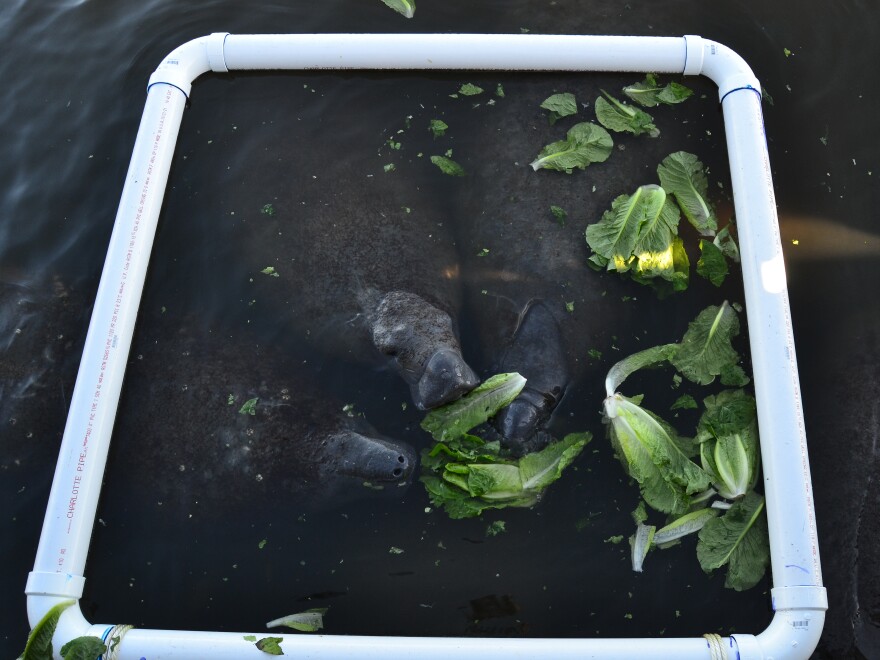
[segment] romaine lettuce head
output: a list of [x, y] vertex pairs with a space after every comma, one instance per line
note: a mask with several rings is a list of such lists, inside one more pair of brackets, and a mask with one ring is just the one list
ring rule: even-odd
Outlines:
[[604, 406], [612, 444], [627, 473], [639, 484], [644, 500], [656, 511], [678, 515], [688, 512], [692, 495], [706, 490], [709, 486], [709, 476], [682, 452], [680, 445], [686, 444], [677, 437], [674, 429], [654, 414], [623, 395], [617, 393], [605, 399]]
[[706, 409], [699, 423], [696, 441], [700, 444], [700, 455], [702, 467], [709, 475], [715, 488], [722, 497], [731, 500], [743, 498], [757, 483], [759, 467], [758, 432], [755, 399], [741, 390], [726, 390], [715, 396], [707, 397], [704, 401]]

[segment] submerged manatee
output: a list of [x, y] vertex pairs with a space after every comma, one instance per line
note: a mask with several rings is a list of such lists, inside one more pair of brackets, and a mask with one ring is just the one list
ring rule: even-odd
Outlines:
[[[474, 387], [479, 380], [462, 357], [456, 322], [460, 300], [457, 253], [448, 220], [439, 210], [441, 203], [428, 190], [427, 183], [443, 176], [424, 158], [417, 158], [421, 143], [430, 138], [423, 127], [406, 132], [406, 113], [417, 105], [378, 82], [355, 98], [347, 98], [348, 88], [341, 84], [325, 93], [325, 105], [305, 108], [291, 135], [272, 135], [268, 143], [258, 143], [241, 161], [247, 165], [235, 197], [237, 212], [247, 219], [242, 226], [243, 256], [254, 274], [253, 304], [281, 334], [274, 339], [310, 344], [324, 352], [348, 360], [389, 363], [409, 385], [413, 402], [423, 410], [454, 400]], [[366, 104], [379, 109], [378, 118], [351, 124], [351, 108]], [[346, 152], [327, 157], [324, 145], [329, 135], [338, 141], [341, 133]]]
[[[534, 171], [529, 165], [545, 145], [561, 139], [576, 122], [597, 121], [591, 107], [601, 87], [614, 90], [639, 78], [595, 78], [523, 76], [504, 80], [504, 97], [478, 107], [448, 104], [447, 120], [461, 145], [456, 153], [469, 176], [462, 182], [458, 197], [450, 197], [462, 259], [462, 274], [467, 293], [467, 313], [473, 317], [490, 371], [518, 371], [529, 380], [521, 396], [496, 419], [506, 444], [517, 453], [537, 449], [548, 437], [540, 432], [573, 379], [581, 379], [589, 368], [597, 384], [635, 329], [633, 319], [638, 318], [639, 333], [655, 322], [647, 303], [657, 298], [648, 288], [622, 279], [616, 273], [598, 273], [588, 267], [589, 250], [584, 233], [587, 225], [598, 221], [618, 195], [632, 193], [639, 185], [657, 183], [656, 165], [669, 153], [682, 149], [697, 150], [693, 140], [660, 120], [661, 112], [654, 113], [662, 132], [659, 138], [611, 133], [615, 146], [607, 160], [569, 174], [544, 170]], [[576, 92], [579, 113], [551, 125], [540, 103], [550, 95], [564, 91]], [[682, 303], [673, 297], [663, 301], [661, 313], [673, 316]], [[550, 206], [562, 207], [568, 216], [555, 218]]]
[[301, 509], [323, 508], [380, 491], [402, 492], [409, 483], [418, 459], [413, 449], [405, 443], [381, 436], [362, 418], [345, 415], [341, 402], [321, 393], [309, 376], [258, 345], [208, 335], [204, 337], [183, 330], [159, 333], [163, 338], [153, 339], [140, 333], [134, 346], [114, 432], [115, 460], [121, 471], [128, 472], [158, 500], [173, 507], [191, 507], [197, 503], [225, 510], [238, 507], [273, 506]]

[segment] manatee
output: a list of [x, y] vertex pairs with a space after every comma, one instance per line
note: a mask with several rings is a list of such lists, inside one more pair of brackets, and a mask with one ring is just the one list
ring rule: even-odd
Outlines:
[[[600, 384], [618, 349], [623, 352], [635, 328], [651, 328], [657, 313], [673, 316], [683, 303], [673, 297], [665, 300], [659, 313], [648, 304], [657, 297], [649, 288], [622, 279], [615, 273], [598, 273], [588, 267], [589, 250], [584, 235], [587, 224], [597, 222], [618, 195], [631, 193], [641, 184], [657, 183], [656, 166], [667, 154], [680, 149], [697, 150], [693, 140], [684, 135], [666, 136], [676, 131], [659, 119], [664, 107], [654, 114], [662, 132], [659, 138], [611, 133], [615, 146], [607, 161], [570, 174], [545, 170], [534, 171], [529, 165], [546, 144], [562, 139], [575, 122], [597, 121], [591, 107], [602, 87], [613, 90], [638, 80], [640, 76], [595, 78], [526, 75], [504, 79], [504, 97], [478, 107], [448, 104], [447, 123], [457, 126], [458, 157], [467, 174], [457, 195], [448, 197], [460, 247], [467, 306], [480, 338], [480, 348], [490, 371], [518, 371], [529, 380], [521, 396], [496, 418], [505, 443], [515, 452], [532, 451], [548, 440], [542, 430], [571, 382], [587, 375]], [[579, 103], [577, 114], [551, 125], [540, 103], [550, 95], [565, 91], [574, 92]], [[558, 219], [551, 211], [551, 205], [563, 208], [568, 216]], [[494, 89], [495, 83], [480, 82], [481, 86]]]
[[[274, 342], [298, 343], [345, 360], [390, 365], [409, 386], [412, 400], [421, 409], [429, 409], [456, 399], [480, 382], [463, 357], [456, 324], [461, 297], [456, 247], [448, 220], [442, 212], [438, 193], [431, 194], [430, 179], [444, 177], [427, 160], [416, 155], [430, 136], [423, 126], [407, 131], [407, 111], [415, 104], [379, 82], [350, 99], [348, 86], [341, 83], [325, 92], [322, 106], [306, 106], [295, 124], [288, 121], [237, 159], [243, 163], [233, 200], [236, 214], [242, 217], [242, 258], [252, 274], [254, 308], [271, 320]], [[377, 118], [359, 121], [353, 129], [351, 108], [367, 104], [379, 110]], [[327, 155], [324, 145], [330, 136], [344, 135], [345, 152]]]
[[168, 327], [150, 335], [139, 332], [132, 350], [114, 432], [115, 464], [164, 505], [177, 508], [198, 505], [220, 511], [276, 506], [300, 511], [324, 508], [383, 491], [401, 494], [410, 482], [417, 463], [415, 451], [406, 443], [382, 436], [361, 417], [347, 415], [337, 398], [322, 392], [312, 376], [276, 353], [246, 339], [231, 339], [184, 328], [175, 329], [170, 321]]

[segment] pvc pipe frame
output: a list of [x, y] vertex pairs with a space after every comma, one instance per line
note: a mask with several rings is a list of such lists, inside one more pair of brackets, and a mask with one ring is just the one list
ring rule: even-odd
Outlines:
[[[718, 86], [724, 117], [739, 237], [758, 413], [771, 551], [773, 621], [759, 635], [737, 634], [711, 642], [704, 638], [618, 639], [499, 639], [282, 635], [286, 653], [313, 658], [419, 656], [427, 660], [456, 656], [488, 658], [722, 658], [757, 659], [808, 658], [819, 641], [828, 600], [822, 583], [811, 483], [783, 258], [761, 109], [760, 85], [745, 61], [728, 47], [699, 37], [631, 37], [552, 35], [407, 34], [237, 35], [218, 33], [185, 43], [169, 54], [150, 78], [147, 99], [114, 225], [67, 420], [34, 567], [27, 580], [28, 618], [34, 626], [53, 604], [82, 597], [85, 563], [126, 363], [152, 245], [184, 108], [194, 80], [202, 73], [253, 70], [360, 69], [436, 69], [651, 72], [709, 76]], [[145, 658], [262, 658], [266, 655], [236, 633], [133, 629], [119, 642], [112, 657], [122, 660]], [[77, 604], [64, 611], [55, 630], [55, 648], [80, 635], [114, 636], [114, 627], [86, 622]]]

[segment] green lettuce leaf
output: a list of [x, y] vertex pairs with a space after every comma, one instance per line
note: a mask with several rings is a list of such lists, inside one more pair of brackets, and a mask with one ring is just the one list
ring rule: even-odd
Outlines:
[[578, 113], [577, 112], [577, 104], [574, 95], [570, 93], [559, 93], [551, 96], [544, 100], [539, 107], [549, 111], [548, 120], [551, 125], [555, 124], [558, 119]]
[[697, 265], [697, 273], [708, 280], [717, 287], [721, 286], [729, 271], [728, 265], [722, 250], [713, 242], [701, 239], [699, 245], [701, 255]]
[[681, 342], [679, 349], [670, 361], [681, 374], [693, 382], [704, 385], [711, 384], [726, 366], [738, 364], [740, 357], [731, 344], [732, 338], [738, 334], [740, 329], [738, 318], [733, 308], [726, 301], [720, 306], [711, 306], [703, 310], [690, 324]]
[[20, 656], [20, 660], [50, 660], [54, 657], [52, 642], [56, 627], [62, 613], [76, 603], [73, 599], [60, 602], [50, 608], [30, 632], [24, 651]]
[[754, 398], [740, 390], [725, 390], [714, 396], [708, 397], [703, 401], [706, 409], [699, 422], [696, 442], [700, 443], [701, 466], [709, 474], [714, 486], [722, 497], [732, 500], [745, 496], [757, 483], [759, 464], [759, 449], [756, 404]]
[[413, 18], [416, 8], [414, 0], [382, 0], [382, 2], [407, 18]]
[[475, 427], [485, 422], [518, 396], [527, 380], [517, 373], [497, 374], [488, 379], [472, 391], [455, 401], [430, 411], [421, 423], [423, 429], [432, 434], [435, 440], [443, 442], [459, 438]]
[[534, 161], [530, 164], [533, 170], [544, 169], [556, 170], [571, 174], [574, 168], [583, 169], [592, 163], [605, 161], [610, 155], [613, 145], [612, 137], [602, 127], [590, 122], [585, 122], [574, 125], [568, 132], [565, 140], [554, 142], [544, 147]]
[[606, 418], [609, 422], [611, 441], [616, 453], [628, 474], [639, 484], [644, 501], [657, 511], [676, 515], [685, 513], [691, 505], [691, 495], [707, 490], [710, 479], [701, 468], [691, 461], [681, 447], [682, 441], [678, 439], [674, 429], [657, 416], [619, 393], [605, 399], [604, 408]]
[[660, 133], [659, 129], [652, 123], [653, 119], [649, 114], [638, 108], [622, 103], [604, 90], [600, 90], [605, 98], [599, 96], [595, 103], [595, 111], [598, 121], [605, 127], [616, 132], [628, 132], [638, 135], [647, 133], [651, 137], [658, 137]]
[[60, 656], [66, 660], [94, 660], [107, 651], [107, 647], [99, 637], [95, 636], [82, 636], [74, 639], [63, 645], [60, 651]]
[[446, 175], [459, 177], [466, 176], [465, 170], [455, 161], [445, 156], [437, 155], [430, 156], [430, 161], [440, 169]]
[[623, 88], [624, 94], [644, 107], [653, 107], [659, 104], [671, 105], [683, 102], [693, 94], [692, 90], [683, 85], [673, 82], [661, 87], [655, 75], [648, 73], [643, 81]]
[[710, 572], [728, 564], [725, 586], [740, 591], [748, 589], [756, 585], [763, 577], [770, 559], [766, 517], [763, 497], [751, 491], [741, 500], [733, 504], [724, 516], [708, 521], [700, 532], [697, 547], [697, 556], [703, 571]]
[[301, 632], [315, 632], [323, 628], [323, 615], [327, 612], [329, 608], [313, 608], [299, 613], [293, 614], [270, 621], [266, 625], [267, 628], [285, 626]]
[[631, 548], [631, 559], [633, 571], [638, 572], [642, 572], [645, 558], [652, 545], [655, 535], [655, 527], [638, 523], [636, 532], [629, 540]]
[[612, 396], [626, 379], [633, 373], [638, 370], [657, 366], [663, 363], [668, 362], [678, 349], [678, 344], [667, 344], [643, 350], [627, 357], [613, 365], [607, 374], [605, 382], [607, 396]]
[[429, 123], [429, 129], [432, 133], [435, 138], [443, 136], [448, 128], [448, 124], [446, 124], [443, 120], [437, 119], [431, 119]]
[[285, 655], [279, 645], [284, 641], [282, 637], [266, 637], [257, 641], [255, 645], [262, 652], [273, 655]]
[[656, 546], [666, 546], [675, 542], [687, 535], [700, 531], [705, 525], [709, 521], [716, 517], [718, 513], [717, 509], [707, 508], [691, 512], [680, 517], [669, 524], [656, 531], [654, 535], [653, 541]]
[[704, 236], [714, 236], [717, 230], [717, 218], [713, 209], [707, 198], [708, 184], [703, 165], [695, 155], [682, 151], [668, 155], [658, 167], [657, 172], [663, 188], [674, 197], [688, 221]]

